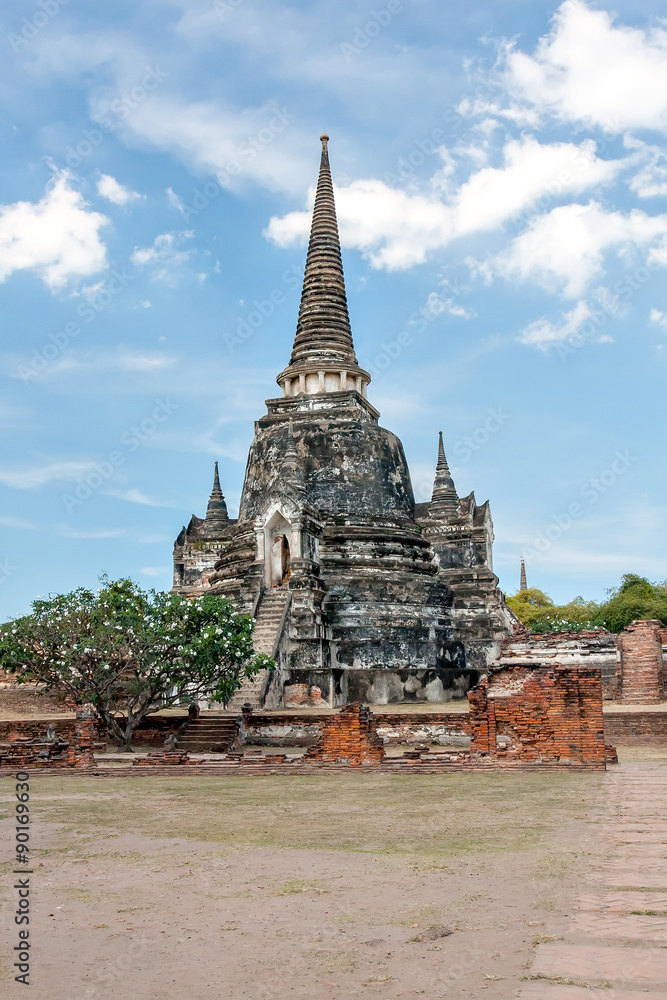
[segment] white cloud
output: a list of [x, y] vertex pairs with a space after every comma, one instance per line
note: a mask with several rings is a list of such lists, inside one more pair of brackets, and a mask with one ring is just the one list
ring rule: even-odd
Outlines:
[[562, 119], [597, 126], [614, 133], [640, 128], [667, 130], [667, 32], [661, 26], [645, 30], [615, 24], [613, 16], [606, 11], [593, 9], [581, 0], [567, 0], [557, 9], [550, 33], [541, 39], [531, 56], [510, 47], [506, 56], [505, 84], [514, 98], [542, 112], [550, 112]]
[[169, 186], [166, 190], [167, 197], [170, 205], [175, 208], [185, 217], [186, 212], [184, 203], [180, 196], [174, 192], [172, 188]]
[[107, 491], [109, 495], [125, 501], [145, 506], [158, 507], [178, 507], [179, 505], [175, 503], [158, 499], [154, 499], [137, 489], [130, 489], [122, 491]]
[[[74, 376], [78, 381], [79, 387], [88, 384], [93, 392], [98, 391], [94, 388], [95, 382], [81, 382], [82, 377], [102, 374], [106, 375], [112, 372], [126, 372], [149, 373], [173, 369], [178, 362], [176, 357], [155, 351], [141, 351], [132, 349], [120, 344], [117, 348], [80, 351], [71, 348], [53, 361], [38, 376], [45, 380]], [[15, 379], [21, 377], [12, 358], [10, 372]]]
[[93, 275], [106, 267], [106, 245], [100, 240], [99, 231], [109, 221], [103, 214], [92, 211], [79, 192], [71, 187], [71, 175], [66, 171], [55, 173], [42, 199], [38, 203], [18, 202], [0, 207], [0, 282], [17, 270], [34, 270], [50, 289], [61, 288], [70, 278]]
[[504, 165], [500, 167], [486, 167], [471, 176], [461, 188], [454, 202], [454, 221], [457, 235], [490, 230], [519, 215], [544, 197], [556, 199], [578, 194], [613, 180], [624, 167], [623, 160], [606, 161], [597, 157], [595, 143], [590, 139], [578, 144], [563, 142], [543, 145], [528, 135], [520, 140], [509, 140], [504, 147]]
[[168, 368], [173, 368], [176, 363], [176, 359], [172, 357], [156, 353], [141, 353], [129, 350], [124, 350], [119, 353], [116, 361], [117, 367], [121, 370], [146, 372], [160, 370]]
[[97, 471], [95, 462], [91, 461], [80, 462], [66, 461], [60, 462], [43, 463], [28, 469], [16, 470], [0, 469], [0, 483], [16, 489], [35, 489], [55, 481], [75, 480], [93, 471]]
[[152, 577], [160, 577], [170, 573], [171, 572], [170, 568], [166, 567], [144, 567], [139, 570], [144, 575]]
[[170, 285], [174, 285], [182, 268], [190, 259], [193, 251], [180, 249], [185, 242], [193, 237], [193, 231], [183, 231], [181, 232], [168, 232], [156, 236], [152, 246], [145, 248], [135, 248], [130, 258], [132, 263], [138, 267], [151, 266], [154, 270], [153, 275], [155, 279], [163, 281]]
[[667, 156], [663, 150], [656, 146], [646, 144], [629, 136], [624, 139], [626, 147], [637, 150], [637, 155], [641, 163], [640, 170], [629, 180], [629, 188], [642, 198], [649, 198], [667, 195]]
[[78, 539], [88, 539], [93, 540], [117, 538], [122, 537], [126, 535], [126, 529], [77, 529], [67, 525], [59, 525], [57, 532], [60, 536]]
[[169, 232], [156, 236], [152, 246], [147, 248], [136, 248], [130, 257], [134, 264], [139, 266], [149, 264], [161, 264], [166, 262], [173, 263], [182, 263], [189, 259], [189, 252], [177, 250], [177, 246], [185, 239], [193, 236], [192, 230], [182, 233]]
[[123, 186], [112, 176], [107, 174], [101, 174], [97, 182], [97, 188], [99, 195], [117, 205], [123, 206], [142, 197], [139, 193]]
[[661, 327], [665, 330], [667, 330], [667, 313], [664, 312], [653, 307], [650, 311], [649, 319], [651, 323], [655, 324]]
[[474, 310], [470, 310], [456, 304], [452, 298], [448, 298], [444, 299], [435, 292], [431, 292], [428, 297], [425, 306], [420, 310], [426, 319], [434, 319], [443, 314], [448, 314], [456, 317], [468, 319], [474, 318], [476, 314]]
[[[503, 165], [499, 167], [486, 166], [476, 172], [446, 201], [431, 194], [418, 194], [391, 188], [381, 180], [358, 180], [336, 189], [336, 201], [342, 244], [360, 249], [375, 267], [391, 270], [403, 269], [423, 262], [431, 251], [445, 246], [458, 237], [495, 229], [529, 209], [542, 197], [557, 199], [579, 193], [612, 180], [625, 165], [623, 160], [604, 161], [596, 156], [594, 142], [541, 144], [531, 137], [507, 141], [503, 151]], [[310, 227], [310, 211], [298, 211], [271, 219], [265, 233], [277, 245], [286, 246], [305, 239]], [[433, 178], [433, 187], [441, 188], [440, 173]]]
[[0, 516], [0, 526], [14, 528], [21, 530], [36, 530], [37, 526], [33, 523], [26, 520], [7, 516]]
[[544, 316], [528, 325], [519, 335], [518, 340], [523, 344], [544, 349], [568, 339], [579, 332], [584, 323], [591, 317], [591, 310], [586, 300], [581, 300], [574, 308], [563, 315], [560, 323], [553, 323]]
[[[298, 151], [306, 145], [302, 142], [281, 143], [282, 136], [290, 127], [295, 117], [294, 111], [272, 103], [253, 108], [233, 108], [220, 101], [201, 101], [189, 103], [177, 96], [154, 92], [147, 101], [134, 107], [131, 115], [117, 125], [116, 132], [134, 145], [138, 140], [160, 150], [174, 154], [199, 172], [213, 173], [222, 188], [237, 189], [250, 180], [273, 190], [298, 191], [307, 175], [309, 158]], [[113, 112], [115, 95], [93, 100], [91, 114], [96, 121], [117, 120]], [[217, 196], [216, 185], [209, 181], [207, 186], [214, 189], [204, 193], [204, 205]]]
[[647, 246], [661, 240], [658, 246], [652, 248], [648, 256], [662, 262], [664, 241], [667, 237], [667, 215], [651, 217], [638, 209], [626, 214], [617, 211], [608, 212], [597, 202], [593, 201], [586, 205], [572, 204], [558, 207], [530, 223], [526, 230], [513, 240], [508, 249], [486, 264], [487, 273], [527, 281], [532, 281], [550, 291], [559, 291], [570, 299], [579, 297], [593, 278], [601, 272], [604, 254], [614, 248], [618, 250]]

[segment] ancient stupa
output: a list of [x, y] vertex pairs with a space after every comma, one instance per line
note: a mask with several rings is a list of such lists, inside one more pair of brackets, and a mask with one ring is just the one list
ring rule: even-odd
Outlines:
[[323, 135], [320, 167], [297, 327], [290, 361], [276, 378], [283, 395], [266, 401], [267, 413], [258, 420], [248, 459], [238, 519], [229, 519], [216, 468], [213, 490], [205, 519], [194, 517], [179, 535], [174, 548], [174, 591], [188, 596], [207, 590], [229, 596], [243, 612], [256, 616], [256, 649], [273, 654], [278, 667], [244, 688], [235, 700], [272, 708], [296, 697], [305, 704], [361, 702], [442, 701], [476, 681], [479, 671], [498, 654], [500, 642], [509, 629], [509, 618], [492, 569], [493, 528], [488, 502], [478, 507], [473, 494], [459, 499], [446, 459], [441, 433], [431, 503], [416, 504], [401, 440], [378, 424], [379, 414], [367, 397], [370, 376], [357, 362], [349, 317], [328, 151], [328, 136]]

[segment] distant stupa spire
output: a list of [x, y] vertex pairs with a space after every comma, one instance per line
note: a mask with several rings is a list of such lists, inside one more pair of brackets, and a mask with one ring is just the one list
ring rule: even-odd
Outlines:
[[218, 462], [216, 461], [215, 466], [213, 486], [207, 508], [206, 516], [205, 520], [207, 529], [222, 528], [227, 527], [229, 520], [228, 513], [224, 496], [221, 490], [218, 467]]
[[527, 579], [526, 575], [525, 562], [523, 558], [521, 558], [520, 579], [520, 586], [519, 590], [523, 591], [527, 590]]
[[429, 508], [429, 516], [434, 517], [443, 517], [457, 513], [459, 500], [446, 458], [444, 449], [442, 432], [440, 430], [439, 437], [438, 458], [431, 502]]

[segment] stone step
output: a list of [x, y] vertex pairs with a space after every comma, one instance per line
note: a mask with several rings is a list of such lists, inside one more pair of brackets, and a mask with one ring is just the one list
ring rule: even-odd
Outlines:
[[238, 728], [236, 718], [219, 716], [199, 718], [190, 721], [185, 731], [178, 741], [178, 747], [200, 750], [213, 749], [226, 751], [231, 748], [236, 739]]

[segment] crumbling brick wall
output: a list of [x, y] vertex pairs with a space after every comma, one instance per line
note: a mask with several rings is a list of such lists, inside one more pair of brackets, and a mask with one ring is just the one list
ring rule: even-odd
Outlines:
[[503, 665], [491, 670], [470, 693], [471, 756], [508, 764], [545, 763], [569, 764], [605, 767], [605, 751], [600, 670], [594, 668], [554, 663], [525, 662]]
[[306, 752], [304, 762], [339, 763], [346, 763], [352, 766], [359, 766], [363, 764], [380, 764], [384, 756], [384, 743], [377, 733], [377, 722], [370, 709], [357, 703], [353, 703], [344, 707], [339, 713], [327, 719], [317, 743]]
[[77, 710], [72, 737], [69, 741], [58, 735], [51, 741], [42, 736], [35, 738], [20, 736], [10, 742], [0, 745], [0, 767], [60, 768], [65, 767], [89, 769], [95, 767], [94, 752], [98, 735], [93, 706], [85, 706]]
[[46, 693], [44, 685], [34, 684], [21, 684], [17, 683], [15, 676], [0, 670], [0, 710], [23, 715], [38, 715], [46, 713], [61, 713], [72, 709], [73, 705], [71, 701], [56, 692]]
[[552, 659], [555, 663], [584, 665], [601, 669], [603, 697], [608, 700], [613, 700], [616, 696], [617, 680], [617, 636], [603, 628], [588, 629], [577, 631], [570, 630], [556, 633], [533, 633], [521, 625], [503, 642], [500, 657], [500, 663], [519, 661], [532, 662], [544, 662]]
[[620, 635], [618, 641], [618, 672], [617, 676], [618, 698], [622, 703], [643, 704], [657, 703], [664, 699], [662, 643], [662, 632], [661, 623], [656, 620], [637, 620], [628, 625]]

